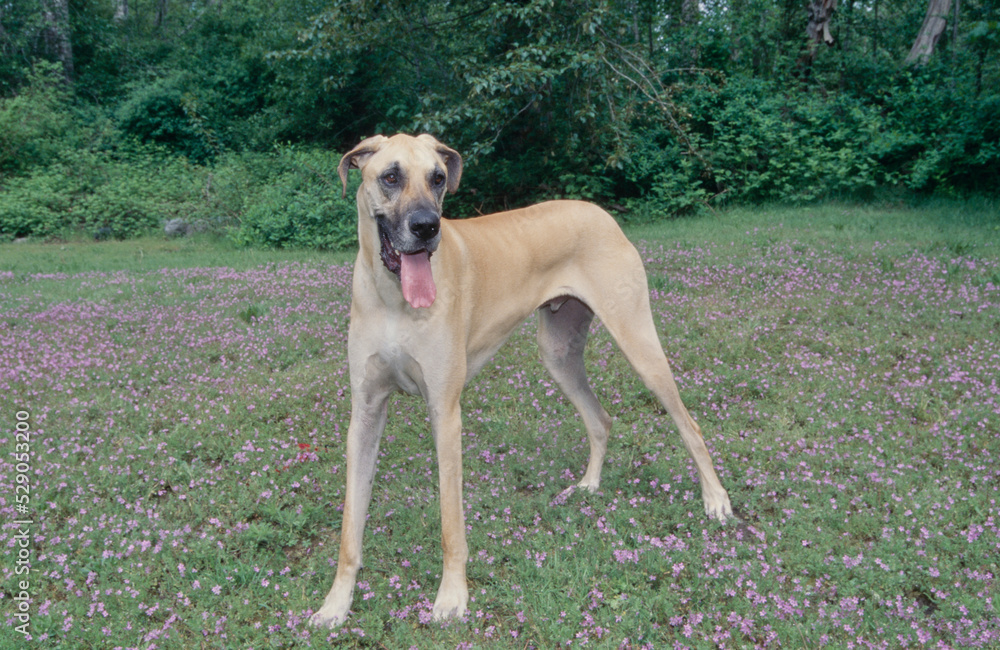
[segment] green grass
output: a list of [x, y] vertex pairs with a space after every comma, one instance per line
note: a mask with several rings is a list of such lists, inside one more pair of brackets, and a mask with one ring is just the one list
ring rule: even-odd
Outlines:
[[353, 261], [353, 252], [320, 252], [304, 249], [295, 250], [238, 248], [222, 238], [209, 235], [196, 235], [190, 238], [166, 239], [160, 236], [151, 236], [128, 240], [95, 241], [85, 238], [67, 241], [49, 242], [37, 240], [0, 244], [0, 271], [6, 270], [22, 274], [50, 273], [71, 274], [93, 271], [123, 270], [140, 272], [166, 268], [182, 268], [224, 266], [236, 269], [246, 269], [265, 264], [292, 261], [324, 260], [333, 263]]
[[[836, 245], [880, 241], [905, 247], [945, 245], [959, 247], [1000, 241], [1000, 206], [993, 200], [982, 198], [968, 201], [931, 200], [915, 205], [891, 202], [869, 205], [831, 203], [815, 206], [793, 207], [768, 206], [736, 208], [689, 219], [671, 220], [626, 228], [631, 239], [674, 239], [680, 236], [699, 242], [742, 241], [746, 243], [754, 242], [759, 246], [766, 245], [785, 235], [805, 245]], [[748, 233], [754, 227], [767, 232]]]
[[[331, 636], [304, 625], [330, 587], [338, 546], [349, 401], [346, 350], [351, 254], [236, 250], [212, 239], [0, 245], [0, 499], [0, 518], [14, 521], [14, 412], [31, 412], [31, 647], [225, 648], [286, 647], [344, 647], [700, 647], [997, 646], [1000, 618], [993, 600], [1000, 571], [1000, 393], [1000, 214], [992, 203], [873, 207], [847, 205], [746, 209], [628, 229], [647, 262], [654, 314], [687, 407], [699, 422], [742, 524], [724, 527], [705, 520], [693, 468], [671, 422], [628, 367], [603, 328], [595, 326], [586, 359], [596, 391], [615, 420], [601, 492], [559, 497], [585, 470], [587, 446], [582, 426], [538, 362], [532, 321], [518, 331], [462, 396], [471, 603], [468, 619], [443, 626], [428, 622], [441, 565], [435, 456], [423, 405], [413, 398], [394, 398], [379, 460], [361, 578], [348, 624]], [[13, 617], [15, 529], [0, 531], [3, 623], [0, 647], [25, 647]]]

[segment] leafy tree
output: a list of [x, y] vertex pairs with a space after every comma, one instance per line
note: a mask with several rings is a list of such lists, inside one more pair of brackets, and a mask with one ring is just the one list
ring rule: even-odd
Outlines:
[[[670, 90], [648, 54], [657, 52], [654, 35], [663, 29], [656, 2], [615, 3], [566, 0], [537, 0], [533, 2], [423, 2], [417, 17], [408, 2], [377, 2], [341, 0], [316, 18], [304, 35], [307, 46], [290, 55], [303, 59], [335, 62], [327, 86], [355, 98], [358, 118], [352, 126], [360, 133], [400, 129], [438, 133], [463, 150], [472, 165], [486, 165], [472, 188], [485, 205], [518, 201], [521, 196], [567, 193], [559, 188], [573, 187], [582, 196], [607, 195], [611, 188], [599, 180], [625, 164], [630, 123], [639, 116], [666, 124], [685, 142], [681, 112], [672, 102]], [[548, 179], [548, 186], [539, 186], [538, 178]]]
[[[905, 65], [932, 0], [451, 0], [247, 0], [243, 1], [11, 0], [0, 4], [0, 218], [1, 232], [53, 234], [63, 225], [115, 224], [116, 233], [129, 236], [169, 216], [240, 221], [245, 243], [337, 246], [350, 241], [342, 204], [322, 199], [321, 162], [376, 132], [430, 131], [463, 152], [470, 169], [450, 213], [466, 214], [557, 197], [588, 198], [613, 207], [629, 217], [684, 213], [727, 202], [770, 200], [806, 201], [825, 196], [869, 196], [882, 186], [921, 192], [997, 192], [1000, 151], [1000, 44], [997, 0], [951, 0], [935, 44], [918, 55], [921, 66]], [[164, 193], [140, 192], [144, 179], [173, 189]], [[64, 164], [69, 159], [99, 172], [84, 176]], [[269, 164], [282, 173], [259, 175]]]

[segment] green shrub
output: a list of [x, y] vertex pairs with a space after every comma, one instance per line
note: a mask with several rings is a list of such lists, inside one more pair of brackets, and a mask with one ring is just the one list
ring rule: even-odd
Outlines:
[[809, 201], [835, 193], [867, 191], [876, 184], [874, 165], [865, 152], [873, 128], [877, 129], [876, 115], [842, 102], [840, 98], [827, 99], [808, 92], [789, 96], [779, 92], [772, 84], [747, 80], [731, 82], [722, 93], [723, 102], [719, 110], [711, 115], [708, 125], [714, 177], [721, 190], [730, 194], [727, 199], [750, 201]]
[[688, 123], [688, 139], [693, 147], [682, 146], [674, 134], [662, 129], [637, 131], [627, 175], [643, 194], [643, 201], [670, 214], [686, 213], [709, 204], [769, 201], [805, 202], [833, 195], [870, 193], [878, 183], [886, 180], [874, 157], [878, 146], [887, 147], [888, 141], [879, 137], [885, 129], [882, 118], [871, 108], [852, 104], [848, 98], [824, 98], [806, 93], [792, 96], [782, 95], [771, 82], [736, 77], [720, 88], [706, 86], [692, 87], [682, 99], [689, 115], [701, 117]]
[[154, 193], [147, 190], [149, 179], [130, 174], [99, 186], [83, 197], [76, 206], [74, 225], [82, 226], [89, 232], [103, 236], [124, 239], [145, 234], [160, 225], [168, 216], [166, 206], [154, 199]]
[[215, 133], [207, 124], [200, 111], [198, 102], [191, 90], [191, 75], [182, 70], [148, 83], [136, 84], [127, 98], [118, 109], [117, 116], [123, 134], [134, 137], [143, 142], [163, 146], [196, 162], [204, 162], [214, 157], [219, 148]]
[[943, 81], [945, 71], [928, 70], [913, 74], [907, 83], [894, 88], [887, 98], [887, 120], [898, 145], [891, 157], [879, 159], [883, 164], [893, 166], [899, 170], [900, 179], [908, 188], [925, 192], [943, 190], [947, 193], [960, 192], [995, 192], [1000, 190], [1000, 176], [995, 171], [1000, 165], [1000, 93], [979, 94], [971, 84], [952, 85]]
[[355, 178], [346, 198], [342, 198], [336, 167], [339, 157], [323, 151], [280, 148], [269, 154], [229, 154], [210, 166], [193, 164], [186, 159], [148, 146], [126, 144], [110, 150], [67, 149], [60, 154], [58, 162], [6, 180], [0, 193], [0, 236], [5, 240], [24, 236], [55, 237], [77, 228], [90, 234], [123, 239], [148, 233], [174, 218], [216, 229], [235, 223], [228, 234], [240, 246], [342, 248], [356, 243]]
[[190, 220], [202, 217], [209, 212], [202, 191], [207, 174], [206, 169], [142, 146], [118, 153], [70, 149], [62, 152], [57, 163], [36, 169], [29, 174], [8, 179], [0, 196], [0, 235], [7, 239], [24, 236], [49, 237], [62, 235], [67, 230], [82, 229], [91, 234], [122, 239], [139, 235], [159, 227], [165, 220], [177, 216]]
[[670, 134], [652, 130], [638, 133], [632, 145], [633, 150], [626, 170], [629, 180], [639, 189], [641, 196], [640, 200], [630, 202], [629, 220], [648, 221], [664, 214], [675, 215], [694, 212], [709, 201], [711, 195], [706, 185], [702, 166], [698, 160], [683, 154], [683, 150]]
[[60, 147], [60, 140], [69, 126], [69, 116], [67, 108], [67, 95], [60, 65], [38, 60], [27, 74], [27, 82], [16, 96], [0, 99], [0, 179], [6, 174], [22, 172], [34, 166], [44, 164], [53, 159]]
[[29, 235], [47, 237], [57, 234], [65, 225], [65, 216], [70, 213], [74, 196], [78, 188], [71, 178], [54, 170], [44, 169], [25, 177], [20, 177], [4, 184], [3, 190], [0, 194], [0, 240], [8, 240]]
[[329, 249], [345, 248], [357, 241], [357, 221], [354, 197], [358, 180], [355, 173], [346, 198], [341, 198], [341, 187], [335, 170], [340, 156], [322, 151], [304, 151], [287, 146], [267, 157], [246, 154], [231, 160], [237, 171], [229, 170], [225, 175], [229, 180], [229, 185], [217, 182], [221, 194], [243, 199], [238, 227], [231, 232], [232, 241], [242, 246], [289, 247], [307, 247]]

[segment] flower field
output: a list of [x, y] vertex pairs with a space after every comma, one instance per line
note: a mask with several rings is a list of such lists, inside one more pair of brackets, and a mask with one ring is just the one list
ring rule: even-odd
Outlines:
[[[658, 330], [687, 405], [702, 431], [741, 522], [723, 527], [704, 518], [694, 469], [672, 424], [597, 322], [586, 357], [595, 391], [615, 420], [601, 491], [564, 493], [584, 472], [588, 450], [583, 426], [537, 360], [533, 321], [528, 321], [464, 392], [465, 503], [470, 549], [470, 611], [466, 619], [442, 625], [429, 621], [441, 565], [435, 455], [422, 402], [402, 396], [390, 402], [353, 615], [338, 632], [314, 630], [305, 624], [331, 585], [336, 561], [349, 404], [346, 349], [352, 266], [317, 255], [250, 263], [133, 268], [108, 253], [88, 269], [43, 272], [6, 266], [0, 272], [0, 639], [1, 647], [204, 648], [363, 647], [799, 648], [999, 647], [1000, 631], [1000, 234], [995, 224], [944, 228], [918, 212], [856, 213], [837, 207], [764, 216], [724, 215], [714, 224], [673, 223], [635, 240], [646, 262]], [[28, 468], [18, 456], [17, 442], [28, 445]]]

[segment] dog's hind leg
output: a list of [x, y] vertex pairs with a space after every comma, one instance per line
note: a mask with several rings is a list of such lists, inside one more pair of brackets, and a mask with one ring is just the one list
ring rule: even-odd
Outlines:
[[653, 392], [672, 418], [678, 428], [685, 446], [699, 473], [705, 512], [709, 517], [723, 522], [733, 517], [730, 501], [716, 474], [699, 426], [691, 417], [682, 401], [668, 361], [660, 344], [651, 312], [646, 277], [637, 254], [634, 267], [629, 268], [628, 261], [623, 259], [616, 260], [619, 269], [617, 286], [603, 286], [605, 294], [595, 301], [595, 308], [598, 315], [646, 386]]
[[611, 419], [596, 397], [586, 377], [583, 355], [591, 322], [594, 314], [586, 304], [574, 298], [564, 298], [539, 308], [537, 337], [541, 359], [560, 388], [580, 413], [586, 429], [590, 446], [590, 457], [585, 475], [578, 485], [591, 491], [598, 489], [611, 423]]

